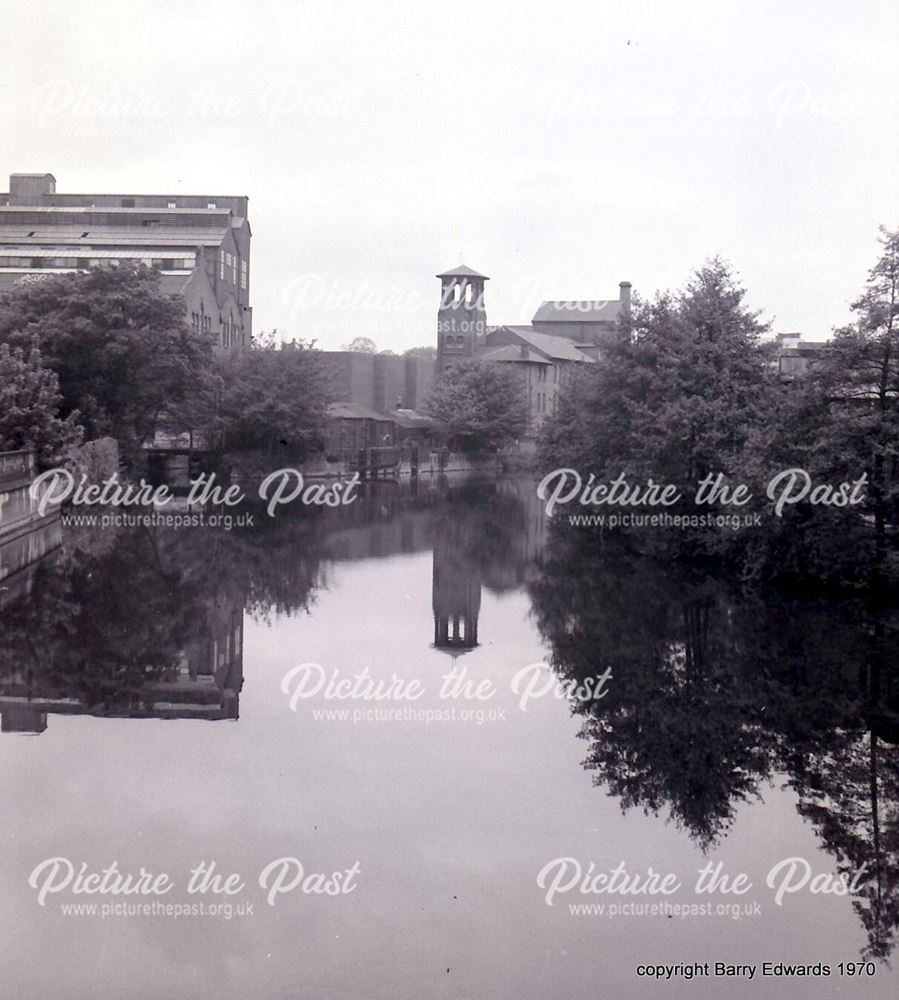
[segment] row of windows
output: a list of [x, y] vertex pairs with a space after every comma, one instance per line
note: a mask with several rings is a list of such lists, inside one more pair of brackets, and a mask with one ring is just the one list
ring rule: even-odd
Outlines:
[[201, 313], [191, 312], [191, 324], [194, 332], [211, 332], [211, 317], [207, 316], [201, 312]]
[[[220, 320], [222, 345], [227, 347], [235, 346], [241, 343], [240, 327], [229, 318]], [[191, 325], [194, 332], [210, 332], [212, 328], [211, 316], [206, 315], [202, 305], [199, 313], [191, 312]]]
[[531, 385], [528, 389], [529, 401], [529, 408], [534, 412], [538, 413], [555, 412], [555, 396], [548, 397], [547, 393], [543, 392], [536, 392], [536, 399]]
[[[0, 258], [0, 267], [15, 268], [24, 268], [34, 270], [47, 268], [60, 269], [74, 269], [106, 265], [117, 266], [121, 263], [120, 258], [92, 258], [63, 256], [34, 258], [22, 256]], [[139, 258], [140, 263], [149, 267], [157, 267], [162, 270], [191, 270], [194, 265], [194, 257], [170, 259], [154, 258]]]
[[[219, 256], [219, 274], [220, 280], [225, 280], [226, 267], [230, 273], [232, 283], [236, 286], [238, 279], [238, 255], [224, 251], [220, 251]], [[246, 290], [247, 286], [247, 278], [248, 272], [246, 260], [240, 260], [240, 285], [242, 289]]]
[[[134, 198], [122, 198], [120, 201], [120, 207], [136, 207], [136, 202]], [[167, 203], [167, 209], [174, 209], [178, 207], [176, 201], [170, 199]], [[206, 204], [208, 209], [216, 209], [217, 205], [215, 201], [210, 201]]]
[[[545, 365], [538, 368], [533, 380], [537, 382], [545, 382], [549, 381], [549, 370], [552, 369], [552, 383], [558, 383], [560, 370], [558, 365]], [[529, 374], [529, 382], [531, 378]]]

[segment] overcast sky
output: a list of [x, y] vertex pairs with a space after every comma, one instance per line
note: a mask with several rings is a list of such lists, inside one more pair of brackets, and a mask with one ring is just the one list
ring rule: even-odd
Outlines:
[[438, 272], [463, 261], [488, 275], [488, 323], [528, 322], [542, 298], [616, 298], [618, 282], [628, 278], [642, 295], [680, 286], [705, 258], [719, 252], [736, 266], [754, 304], [780, 329], [820, 338], [843, 321], [876, 255], [877, 224], [899, 225], [899, 126], [899, 7], [894, 0], [706, 0], [675, 4], [667, 0], [563, 2], [276, 2], [272, 0], [56, 2], [4, 5], [0, 95], [0, 176], [17, 171], [52, 172], [61, 191], [244, 194], [250, 197], [254, 326], [336, 347], [360, 334], [395, 350], [435, 341]]

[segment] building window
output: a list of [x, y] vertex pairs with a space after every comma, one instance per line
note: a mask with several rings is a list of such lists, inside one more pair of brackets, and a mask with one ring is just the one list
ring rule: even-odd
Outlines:
[[216, 209], [217, 207], [216, 203], [215, 201], [211, 201], [207, 203], [207, 208], [210, 209]]
[[237, 259], [236, 255], [232, 255], [232, 283], [237, 287]]
[[174, 201], [168, 201], [167, 204], [167, 208], [169, 209], [173, 209], [177, 207], [177, 203]]
[[220, 251], [220, 279], [224, 281], [225, 273], [225, 255], [224, 251]]
[[241, 288], [246, 291], [247, 285], [247, 264], [246, 260], [241, 260]]

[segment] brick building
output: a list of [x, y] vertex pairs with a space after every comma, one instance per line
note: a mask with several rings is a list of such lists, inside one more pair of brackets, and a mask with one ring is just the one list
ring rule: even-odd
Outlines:
[[431, 429], [433, 421], [417, 412], [430, 395], [435, 377], [434, 361], [428, 358], [342, 351], [322, 352], [332, 376], [330, 390], [334, 401], [330, 407], [326, 449], [332, 452], [397, 444], [404, 439], [423, 435]]
[[534, 433], [548, 414], [554, 411], [574, 366], [595, 363], [608, 339], [616, 333], [619, 321], [630, 309], [631, 282], [620, 282], [617, 300], [544, 301], [538, 309], [530, 325], [487, 326], [484, 288], [488, 277], [464, 265], [436, 275], [441, 282], [440, 303], [438, 311], [437, 375], [460, 359], [476, 359], [514, 366], [528, 400], [530, 419], [530, 433]]
[[184, 297], [186, 317], [195, 330], [216, 331], [221, 347], [248, 347], [252, 333], [252, 309], [249, 303], [251, 230], [248, 219], [248, 200], [245, 196], [68, 194], [58, 193], [52, 174], [12, 174], [8, 193], [0, 193], [0, 293], [10, 288], [26, 276], [66, 273], [94, 266], [114, 266], [124, 262], [138, 262], [160, 269], [163, 291]]
[[565, 300], [543, 301], [532, 319], [532, 328], [539, 333], [562, 337], [573, 342], [577, 346], [592, 353], [614, 334], [619, 320], [631, 307], [631, 282], [619, 282], [619, 298], [611, 300]]

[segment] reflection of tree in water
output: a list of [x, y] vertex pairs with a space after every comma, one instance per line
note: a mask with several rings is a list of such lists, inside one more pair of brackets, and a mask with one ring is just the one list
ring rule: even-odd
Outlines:
[[523, 582], [530, 562], [528, 546], [534, 531], [528, 520], [529, 507], [538, 506], [533, 488], [521, 491], [512, 480], [498, 483], [469, 483], [449, 490], [438, 509], [435, 532], [438, 538], [453, 535], [452, 547], [472, 570], [481, 576], [488, 587], [499, 591]]
[[836, 858], [839, 870], [851, 878], [865, 865], [863, 888], [852, 902], [868, 934], [867, 958], [887, 958], [896, 945], [899, 928], [899, 763], [895, 746], [886, 745], [873, 731], [856, 731], [841, 733], [842, 738], [810, 756], [791, 777], [791, 784], [799, 795], [799, 812], [812, 822], [825, 848]]
[[596, 783], [621, 799], [622, 810], [640, 806], [648, 813], [666, 813], [705, 850], [714, 845], [731, 824], [737, 804], [755, 795], [772, 773], [786, 772], [799, 797], [799, 811], [814, 823], [824, 847], [835, 856], [840, 870], [855, 872], [865, 861], [874, 876], [855, 904], [867, 932], [871, 956], [885, 957], [894, 945], [899, 918], [899, 763], [895, 746], [899, 685], [890, 653], [895, 647], [895, 628], [888, 630], [889, 614], [860, 602], [819, 602], [737, 591], [708, 574], [660, 567], [577, 537], [558, 533], [541, 577], [531, 588], [538, 625], [551, 646], [553, 667], [564, 678], [598, 677], [609, 665], [613, 675], [604, 700], [573, 705], [585, 717], [581, 735], [591, 743], [585, 766], [596, 771]]
[[[188, 545], [194, 570], [202, 570], [205, 591], [213, 592], [223, 584], [240, 593], [251, 617], [268, 620], [274, 615], [290, 615], [309, 609], [321, 580], [321, 540], [314, 519], [286, 515], [270, 518], [257, 512], [253, 526], [229, 531], [199, 530], [170, 533], [172, 542], [179, 550]], [[205, 556], [211, 549], [215, 552], [214, 560]]]
[[149, 712], [158, 694], [152, 686], [173, 681], [192, 649], [205, 660], [202, 672], [209, 672], [210, 648], [220, 657], [227, 642], [232, 655], [239, 655], [232, 629], [246, 608], [254, 614], [289, 613], [308, 606], [320, 567], [305, 541], [310, 528], [285, 520], [255, 534], [207, 530], [156, 531], [137, 529], [67, 534], [64, 548], [36, 566], [31, 595], [4, 610], [0, 647], [0, 676], [5, 696], [26, 701], [42, 697], [71, 698], [93, 713], [126, 714]]
[[804, 755], [795, 754], [790, 762], [791, 784], [799, 796], [799, 811], [812, 822], [826, 849], [837, 858], [839, 870], [850, 878], [866, 865], [865, 886], [852, 902], [868, 934], [866, 957], [884, 959], [894, 950], [899, 932], [899, 754], [895, 748], [899, 738], [899, 687], [894, 664], [897, 621], [888, 608], [867, 608], [864, 653], [852, 664], [857, 670], [851, 721], [834, 731], [824, 746], [810, 746]]
[[[232, 623], [244, 612], [264, 620], [308, 609], [323, 578], [323, 563], [329, 556], [329, 535], [352, 523], [374, 538], [383, 522], [402, 518], [408, 498], [402, 492], [380, 489], [367, 491], [359, 504], [340, 511], [288, 509], [271, 518], [257, 508], [253, 526], [226, 531], [213, 529], [88, 531], [66, 530], [64, 548], [35, 566], [30, 596], [5, 607], [0, 642], [0, 681], [6, 701], [3, 721], [34, 699], [74, 700], [90, 712], [137, 715], [151, 710], [155, 684], [171, 682], [193, 650], [204, 662], [204, 674], [212, 655], [220, 656]], [[464, 529], [464, 559], [489, 557], [483, 529], [475, 539]], [[428, 518], [440, 519], [446, 491], [413, 503], [428, 507]], [[468, 524], [488, 524], [463, 503]], [[33, 729], [33, 720], [22, 718], [22, 729]]]
[[506, 483], [473, 484], [450, 491], [445, 501], [435, 513], [433, 535], [433, 606], [436, 647], [453, 651], [462, 651], [477, 646], [482, 585], [499, 592], [519, 585], [524, 581], [529, 562], [527, 508], [522, 496]]
[[164, 565], [152, 534], [135, 531], [125, 543], [98, 554], [75, 547], [65, 549], [37, 568], [32, 595], [6, 609], [0, 649], [0, 673], [5, 679], [20, 678], [29, 692], [40, 680], [40, 687], [66, 690], [88, 708], [116, 712], [140, 708], [147, 683], [167, 679], [175, 669], [181, 649], [190, 636], [196, 621], [197, 590], [181, 582], [178, 570]]
[[543, 578], [531, 587], [539, 626], [552, 647], [554, 668], [566, 678], [580, 682], [611, 667], [612, 677], [603, 700], [574, 706], [586, 715], [581, 735], [591, 743], [586, 766], [598, 772], [596, 781], [621, 799], [622, 809], [638, 806], [649, 812], [667, 811], [704, 848], [710, 847], [732, 821], [735, 805], [757, 792], [758, 782], [770, 774], [769, 748], [753, 717], [760, 693], [733, 671], [734, 660], [741, 655], [741, 638], [728, 624], [728, 608], [721, 605], [716, 584], [707, 580], [675, 581], [628, 558], [616, 558], [578, 546], [548, 560]]

